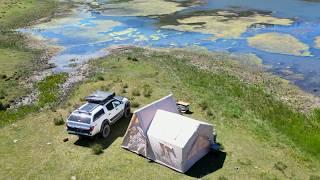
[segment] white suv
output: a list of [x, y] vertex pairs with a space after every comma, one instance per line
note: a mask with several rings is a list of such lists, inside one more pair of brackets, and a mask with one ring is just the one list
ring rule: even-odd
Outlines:
[[67, 130], [69, 134], [73, 134], [81, 136], [93, 136], [100, 133], [103, 138], [107, 138], [110, 132], [110, 126], [116, 122], [123, 117], [128, 118], [130, 115], [130, 103], [127, 98], [119, 96], [115, 96], [115, 93], [106, 92], [100, 91], [96, 91], [96, 92], [87, 97], [86, 96], [87, 103], [83, 105], [79, 108], [71, 113], [67, 120]]

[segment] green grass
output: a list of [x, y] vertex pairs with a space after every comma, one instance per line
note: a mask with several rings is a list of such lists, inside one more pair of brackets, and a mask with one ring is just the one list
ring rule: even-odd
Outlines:
[[65, 124], [64, 120], [62, 116], [58, 116], [60, 117], [55, 117], [53, 120], [54, 125], [58, 126], [63, 125]]
[[35, 113], [40, 111], [38, 110], [41, 108], [48, 107], [52, 107], [55, 105], [59, 104], [59, 103], [61, 99], [60, 94], [59, 85], [66, 81], [67, 75], [66, 73], [58, 73], [60, 74], [55, 74], [47, 77], [43, 80], [38, 83], [38, 87], [39, 94], [38, 101], [34, 104], [18, 107], [20, 108], [14, 109], [9, 109], [5, 111], [0, 111], [0, 127], [16, 121], [20, 119], [22, 119], [29, 114]]
[[2, 127], [10, 123], [12, 123], [20, 119], [22, 119], [27, 115], [31, 113], [34, 113], [38, 111], [40, 109], [36, 106], [32, 105], [27, 105], [29, 106], [23, 106], [17, 109], [13, 110], [0, 111], [0, 127]]
[[[164, 52], [136, 49], [131, 52], [114, 54], [96, 61], [92, 62], [92, 77], [75, 88], [69, 99], [54, 111], [46, 110], [28, 115], [21, 121], [15, 122], [15, 126], [9, 125], [2, 128], [0, 132], [0, 164], [4, 165], [0, 170], [0, 177], [7, 178], [45, 179], [49, 178], [58, 179], [69, 179], [73, 176], [82, 179], [94, 178], [111, 179], [115, 177], [119, 179], [193, 179], [193, 176], [178, 173], [156, 163], [150, 163], [146, 159], [124, 150], [120, 147], [124, 134], [129, 122], [122, 119], [112, 127], [110, 137], [106, 140], [97, 138], [91, 139], [79, 139], [75, 136], [67, 135], [63, 126], [55, 126], [51, 120], [61, 115], [65, 118], [78, 105], [82, 104], [81, 99], [92, 92], [103, 87], [107, 86], [110, 91], [121, 92], [124, 84], [127, 84], [127, 91], [131, 92], [135, 89], [148, 84], [152, 89], [151, 97], [139, 96], [133, 96], [129, 92], [125, 95], [133, 102], [138, 102], [140, 106], [147, 104], [170, 93], [174, 93], [176, 99], [183, 100], [191, 103], [191, 109], [193, 113], [187, 116], [214, 124], [217, 130], [218, 140], [223, 146], [227, 154], [222, 168], [214, 172], [211, 171], [201, 179], [307, 179], [319, 176], [319, 163], [317, 154], [312, 153], [319, 147], [306, 144], [299, 148], [300, 138], [310, 138], [319, 136], [313, 130], [319, 130], [318, 121], [319, 111], [315, 111], [314, 115], [305, 115], [295, 111], [272, 95], [266, 95], [262, 87], [257, 87], [239, 80], [239, 78], [225, 72], [216, 73], [209, 70], [200, 70], [189, 63], [193, 56], [183, 56], [188, 52]], [[297, 131], [301, 130], [290, 118], [304, 124], [304, 131], [311, 131], [300, 135], [287, 132], [290, 130]], [[217, 65], [213, 67], [233, 68], [227, 61], [222, 65], [211, 59], [215, 56], [214, 54], [204, 58]], [[94, 154], [92, 148], [96, 143], [102, 147], [103, 153], [98, 156]], [[218, 161], [208, 161], [203, 168], [208, 168], [214, 165]], [[284, 124], [288, 127], [277, 127], [276, 119], [282, 122], [291, 122]], [[94, 73], [104, 76], [104, 80], [97, 81]], [[127, 61], [128, 57], [137, 57], [138, 61]], [[205, 110], [199, 105], [206, 101]], [[61, 141], [66, 137], [70, 138], [68, 142]], [[279, 114], [270, 115], [266, 112]], [[139, 108], [135, 106], [132, 110]], [[18, 142], [14, 143], [15, 138]], [[312, 142], [316, 145], [317, 141]]]
[[[20, 97], [24, 96], [31, 92], [31, 89], [25, 86], [25, 80], [30, 76], [32, 72], [41, 68], [40, 59], [42, 52], [42, 50], [28, 48], [26, 44], [25, 37], [14, 30], [31, 24], [34, 20], [51, 15], [57, 6], [57, 1], [41, 0], [1, 0], [0, 3], [0, 102], [6, 106], [7, 106]], [[31, 106], [27, 106], [16, 110], [7, 110], [8, 112], [0, 111], [0, 126], [1, 124], [13, 121], [18, 118], [23, 118], [27, 113], [36, 111], [37, 107]]]
[[95, 144], [91, 146], [93, 154], [98, 155], [103, 153], [103, 148], [101, 144]]
[[9, 30], [17, 28], [24, 26], [31, 24], [29, 23], [40, 18], [49, 16], [53, 14], [55, 9], [57, 6], [57, 2], [53, 0], [54, 1], [44, 0], [1, 0], [0, 7], [0, 30]]
[[55, 74], [47, 77], [43, 80], [38, 83], [37, 87], [40, 93], [38, 99], [38, 106], [43, 107], [47, 105], [52, 106], [53, 104], [58, 102], [60, 96], [59, 91], [59, 86], [66, 81], [67, 77], [67, 74], [65, 73], [58, 73], [60, 74]]
[[34, 68], [35, 63], [35, 59], [39, 57], [37, 52], [26, 51], [22, 50], [17, 50], [13, 48], [0, 48], [0, 69], [1, 75], [6, 77], [0, 79], [0, 95], [4, 97], [0, 101], [6, 104], [13, 100], [14, 100], [18, 97], [25, 95], [29, 92], [27, 88], [23, 86], [21, 82], [29, 75]]

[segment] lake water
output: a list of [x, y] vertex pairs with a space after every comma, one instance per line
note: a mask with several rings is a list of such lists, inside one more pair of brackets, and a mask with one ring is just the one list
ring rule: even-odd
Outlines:
[[[60, 46], [65, 49], [51, 60], [57, 65], [56, 71], [69, 71], [73, 69], [74, 63], [80, 63], [89, 59], [106, 55], [105, 48], [115, 45], [131, 45], [157, 47], [181, 47], [200, 46], [212, 51], [226, 51], [234, 53], [251, 53], [262, 59], [263, 63], [270, 66], [270, 71], [291, 81], [305, 90], [320, 95], [320, 47], [317, 47], [316, 39], [320, 36], [320, 2], [297, 0], [212, 0], [167, 1], [161, 0], [120, 0], [114, 1], [106, 0], [90, 1], [75, 1], [75, 7], [73, 11], [62, 17], [56, 17], [52, 21], [27, 28], [20, 31], [31, 33], [35, 36], [45, 39], [51, 44]], [[275, 33], [282, 35], [290, 36], [289, 40], [276, 37], [262, 48], [250, 45], [247, 39], [257, 35]], [[297, 49], [296, 53], [290, 53], [292, 41], [290, 39], [294, 39]], [[243, 24], [247, 25], [245, 29], [238, 28]], [[304, 51], [308, 51], [308, 55], [302, 55]], [[193, 22], [198, 19], [202, 21]], [[291, 21], [290, 24], [284, 20]], [[256, 20], [254, 24], [249, 23]], [[224, 15], [228, 19], [223, 19]]]

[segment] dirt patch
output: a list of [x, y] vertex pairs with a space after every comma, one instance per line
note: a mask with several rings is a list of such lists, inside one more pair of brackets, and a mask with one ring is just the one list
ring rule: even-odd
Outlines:
[[37, 99], [39, 93], [36, 87], [35, 88], [36, 83], [42, 80], [46, 77], [52, 75], [52, 68], [56, 67], [55, 66], [54, 64], [48, 62], [51, 58], [62, 50], [60, 47], [54, 46], [49, 46], [47, 42], [45, 40], [26, 35], [26, 40], [28, 48], [35, 49], [37, 49], [43, 51], [41, 56], [37, 61], [36, 63], [37, 67], [35, 71], [28, 77], [20, 81], [20, 84], [25, 87], [29, 89], [31, 89], [31, 93], [26, 96], [21, 97], [13, 102], [10, 106], [10, 108], [16, 108], [20, 106], [33, 104]]
[[64, 84], [62, 84], [60, 88], [63, 96], [64, 97], [68, 96], [69, 92], [71, 91], [75, 84], [82, 82], [89, 74], [89, 65], [90, 64], [86, 63], [79, 66], [75, 69], [75, 71], [69, 73], [68, 78]]

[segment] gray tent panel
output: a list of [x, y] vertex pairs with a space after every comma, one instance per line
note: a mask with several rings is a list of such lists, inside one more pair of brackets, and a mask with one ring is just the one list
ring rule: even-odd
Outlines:
[[136, 153], [153, 160], [154, 156], [153, 152], [149, 149], [150, 145], [147, 136], [147, 131], [152, 121], [157, 110], [160, 109], [175, 113], [179, 113], [176, 106], [176, 102], [173, 98], [171, 94], [167, 96], [154, 102], [139, 109], [135, 111], [125, 135], [123, 140], [122, 147]]

